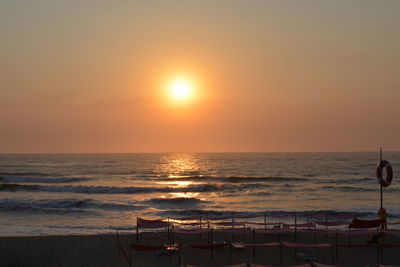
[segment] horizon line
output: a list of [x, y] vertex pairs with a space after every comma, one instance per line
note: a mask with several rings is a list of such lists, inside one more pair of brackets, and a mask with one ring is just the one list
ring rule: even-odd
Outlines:
[[[67, 154], [74, 155], [72, 154], [78, 155], [78, 154], [82, 155], [87, 154], [85, 155], [92, 154], [123, 154], [185, 154], [183, 153], [190, 154], [252, 154], [285, 153], [375, 153], [379, 153], [379, 150], [374, 151], [370, 150], [358, 151], [356, 150], [352, 151], [347, 151], [231, 151], [225, 152], [221, 151], [217, 152], [216, 151], [212, 152], [193, 152], [183, 151], [149, 152], [0, 152], [0, 155], [56, 155]], [[399, 150], [386, 150], [382, 152], [400, 152]]]

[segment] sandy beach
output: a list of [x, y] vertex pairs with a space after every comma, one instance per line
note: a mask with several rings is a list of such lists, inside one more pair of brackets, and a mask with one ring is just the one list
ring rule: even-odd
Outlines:
[[[122, 251], [118, 249], [116, 234], [103, 235], [50, 236], [22, 237], [0, 237], [0, 250], [1, 266], [129, 266], [128, 262], [123, 255]], [[210, 266], [227, 265], [231, 260], [232, 264], [247, 262], [266, 265], [280, 265], [280, 251], [278, 247], [256, 248], [255, 258], [253, 258], [253, 248], [238, 249], [232, 248], [230, 261], [229, 256], [229, 246], [214, 251], [212, 260], [210, 250], [198, 250], [183, 246], [181, 256], [181, 264], [188, 264]], [[334, 264], [344, 266], [374, 266], [379, 260], [377, 248], [339, 248], [339, 254], [337, 258], [330, 248], [320, 248], [316, 249], [302, 248], [297, 249], [284, 247], [282, 251], [283, 265], [291, 265], [303, 263], [302, 254], [312, 256], [321, 263], [331, 264], [333, 255]], [[169, 266], [173, 267], [178, 266], [179, 255], [158, 254], [154, 252], [133, 252], [133, 266], [142, 267]], [[166, 244], [167, 234], [163, 233], [140, 233], [140, 244], [156, 245]], [[185, 235], [175, 235], [175, 241], [184, 244], [207, 244], [207, 234]], [[400, 263], [399, 248], [383, 248], [383, 263], [395, 265]], [[218, 233], [218, 238], [223, 239], [227, 242], [234, 241], [251, 243], [253, 238], [251, 234], [244, 235], [240, 234]], [[120, 243], [129, 258], [129, 243], [135, 242], [136, 238], [134, 234], [123, 234], [119, 236]], [[298, 233], [297, 242], [302, 243], [314, 243], [314, 234], [306, 233]], [[277, 235], [256, 234], [256, 243], [277, 241]], [[334, 243], [334, 237], [322, 234], [318, 234], [317, 243]], [[352, 236], [352, 244], [365, 244], [369, 236]], [[293, 233], [281, 234], [281, 241], [293, 242]], [[399, 238], [394, 236], [387, 236], [384, 243], [393, 243], [400, 244]], [[339, 236], [339, 244], [347, 244], [349, 236]]]

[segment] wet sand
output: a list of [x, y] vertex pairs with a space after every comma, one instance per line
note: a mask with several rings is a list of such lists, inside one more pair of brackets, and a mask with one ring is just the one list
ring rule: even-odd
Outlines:
[[[49, 236], [21, 237], [0, 237], [0, 266], [111, 266], [116, 267], [129, 265], [118, 245], [116, 234], [102, 235]], [[279, 247], [257, 248], [253, 259], [253, 248], [237, 249], [232, 248], [230, 257], [229, 246], [213, 251], [213, 260], [209, 250], [197, 250], [183, 246], [180, 260], [182, 264], [188, 264], [212, 266], [241, 263], [245, 262], [268, 265], [280, 265], [281, 256]], [[290, 265], [303, 263], [301, 252], [306, 257], [312, 257], [322, 263], [331, 264], [333, 259], [335, 265], [350, 266], [375, 266], [380, 261], [377, 248], [339, 248], [338, 258], [334, 249], [326, 248], [304, 248], [298, 249], [283, 247], [282, 252], [283, 265]], [[142, 267], [178, 266], [179, 260], [179, 255], [157, 254], [153, 252], [133, 252], [133, 266]], [[207, 234], [185, 235], [175, 233], [174, 240], [182, 244], [207, 244], [208, 240]], [[165, 244], [167, 240], [167, 233], [141, 233], [139, 243], [153, 245]], [[214, 233], [214, 238], [228, 242], [233, 241], [240, 242], [253, 243], [253, 234], [244, 234]], [[383, 264], [400, 265], [400, 248], [383, 248]], [[119, 241], [129, 259], [129, 242], [136, 242], [136, 236], [132, 234], [119, 234]], [[278, 241], [278, 235], [272, 235], [256, 234], [256, 243]], [[296, 242], [314, 243], [314, 234], [306, 233], [298, 233]], [[324, 242], [335, 243], [334, 235], [318, 234], [316, 242], [320, 243]], [[352, 236], [351, 244], [365, 244], [369, 236]], [[280, 240], [294, 242], [293, 232], [280, 235]], [[395, 236], [386, 237], [385, 243], [391, 243], [400, 244], [400, 238]], [[339, 235], [339, 244], [348, 244], [348, 236]]]

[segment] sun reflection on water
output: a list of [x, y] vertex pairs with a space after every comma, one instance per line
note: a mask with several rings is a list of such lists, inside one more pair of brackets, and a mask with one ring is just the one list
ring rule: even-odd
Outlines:
[[197, 179], [201, 177], [200, 172], [200, 168], [199, 159], [192, 154], [180, 153], [176, 153], [172, 154], [169, 154], [162, 158], [159, 171], [163, 176], [167, 178], [166, 180], [157, 182], [158, 185], [173, 188], [180, 188], [183, 190], [180, 192], [173, 192], [161, 195], [162, 198], [194, 198], [203, 199], [205, 196], [201, 197], [201, 193], [197, 192], [185, 192], [185, 188], [188, 188], [196, 185], [200, 186], [204, 184], [204, 182], [200, 180], [196, 181]]
[[184, 188], [189, 186], [191, 185], [200, 184], [202, 183], [191, 181], [161, 181], [159, 182], [155, 182], [160, 185], [164, 185], [168, 186], [172, 188]]
[[161, 169], [160, 171], [169, 178], [173, 178], [177, 179], [182, 178], [194, 176], [199, 176], [199, 168], [200, 170], [198, 159], [195, 158], [193, 154], [178, 153], [180, 154], [169, 154], [165, 156], [162, 160]]

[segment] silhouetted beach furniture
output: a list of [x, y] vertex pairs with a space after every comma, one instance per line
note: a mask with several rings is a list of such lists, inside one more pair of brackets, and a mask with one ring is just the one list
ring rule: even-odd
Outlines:
[[[384, 222], [385, 224], [385, 221], [381, 219], [373, 220], [361, 220], [356, 218], [355, 217], [349, 225], [349, 230], [354, 229], [367, 229], [376, 228], [376, 232], [372, 234], [374, 235], [377, 234], [379, 229]], [[351, 235], [349, 235], [349, 246], [351, 243]]]
[[381, 219], [373, 220], [361, 220], [356, 218], [352, 220], [352, 221], [349, 225], [349, 229], [367, 229], [376, 228], [380, 228], [383, 223], [385, 223], [385, 221]]
[[[268, 224], [275, 225], [278, 223], [260, 222], [251, 222], [249, 225], [261, 226], [263, 228], [256, 228], [242, 227], [248, 223], [235, 220], [235, 216], [229, 216], [231, 220], [227, 221], [228, 216], [224, 216], [203, 221], [200, 217], [170, 218], [166, 220], [148, 220], [138, 217], [137, 238], [139, 234], [139, 229], [166, 229], [171, 235], [173, 239], [168, 238], [166, 245], [158, 246], [136, 246], [140, 243], [130, 245], [132, 250], [145, 251], [154, 247], [154, 249], [161, 249], [162, 253], [170, 254], [171, 250], [167, 250], [165, 246], [174, 246], [174, 235], [194, 235], [208, 234], [207, 244], [202, 244], [201, 239], [189, 239], [194, 241], [194, 244], [182, 244], [178, 250], [180, 257], [184, 249], [189, 249], [210, 250], [210, 259], [213, 259], [213, 254], [215, 249], [229, 248], [229, 263], [231, 263], [232, 257], [232, 249], [239, 250], [243, 250], [249, 248], [253, 249], [253, 258], [255, 260], [256, 248], [269, 247], [275, 247], [279, 248], [281, 264], [285, 258], [284, 253], [285, 248], [291, 248], [296, 258], [309, 262], [317, 262], [321, 261], [322, 253], [318, 251], [323, 248], [331, 249], [332, 264], [335, 254], [334, 248], [336, 248], [336, 258], [339, 254], [338, 248], [356, 248], [377, 249], [378, 258], [377, 262], [383, 263], [383, 248], [400, 248], [400, 245], [380, 242], [351, 244], [351, 238], [353, 235], [360, 236], [370, 236], [376, 234], [383, 234], [400, 236], [400, 230], [396, 229], [380, 229], [383, 220], [367, 220], [353, 219], [348, 225], [348, 229], [327, 229], [327, 227], [343, 226], [347, 223], [340, 216], [331, 218], [338, 218], [339, 220], [327, 221], [329, 220], [321, 221], [317, 219], [315, 221], [299, 222], [296, 219], [294, 223], [278, 222], [283, 228], [264, 228]], [[314, 233], [314, 243], [296, 243], [296, 234], [293, 242], [280, 241], [280, 234], [286, 233]], [[256, 243], [256, 234], [278, 234], [278, 240], [274, 242], [262, 243]], [[335, 241], [330, 243], [316, 243], [316, 234], [335, 234]], [[338, 244], [338, 235], [346, 235], [350, 238], [347, 244]], [[234, 234], [239, 234], [243, 236], [242, 242], [234, 242]], [[231, 234], [231, 238], [229, 242], [225, 241], [226, 233]], [[315, 215], [311, 216], [302, 216], [307, 218], [323, 218]], [[253, 237], [252, 242], [245, 242], [247, 238], [251, 239]], [[318, 267], [332, 266], [319, 264]], [[225, 249], [221, 252], [228, 253], [228, 250]], [[317, 225], [325, 228], [326, 229], [317, 228]], [[326, 216], [326, 214], [320, 214], [319, 216]], [[300, 253], [296, 253], [298, 249]]]

